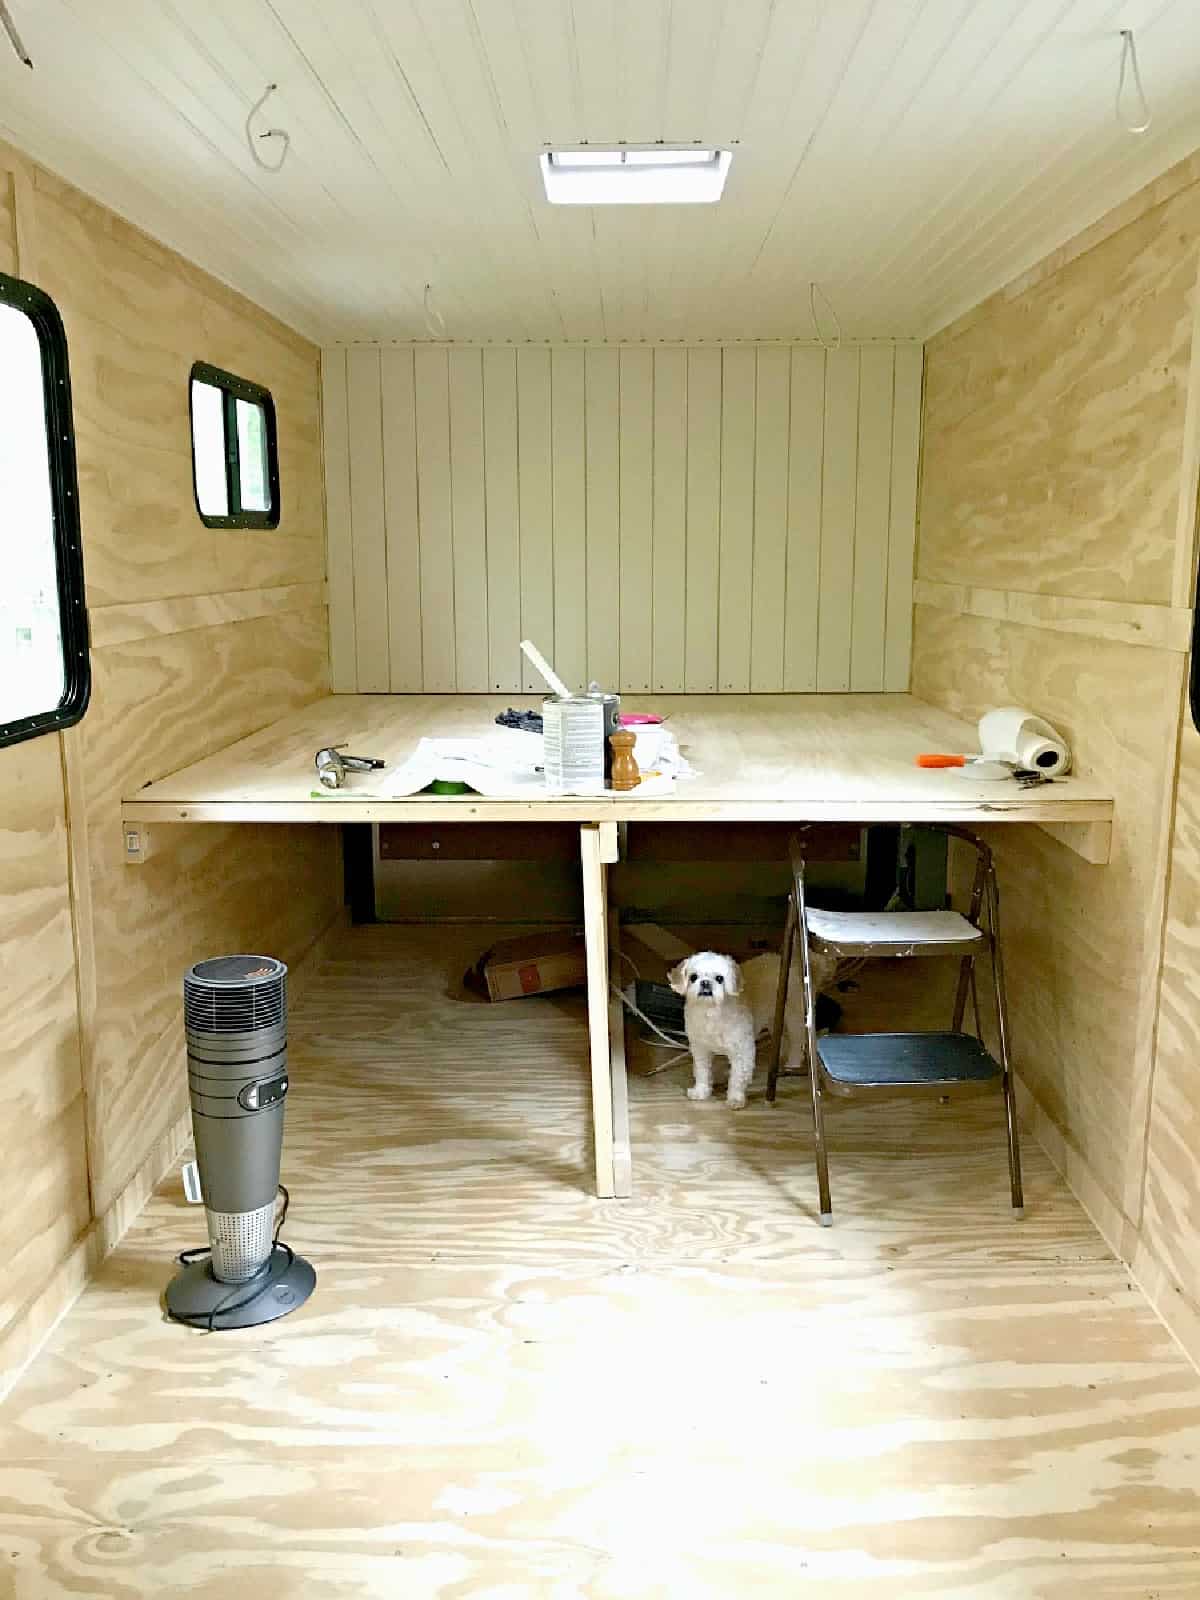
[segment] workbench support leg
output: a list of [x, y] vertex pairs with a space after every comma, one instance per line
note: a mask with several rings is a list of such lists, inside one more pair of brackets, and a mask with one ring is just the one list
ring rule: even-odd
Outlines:
[[608, 824], [582, 824], [580, 833], [587, 971], [587, 986], [596, 1187], [597, 1196], [609, 1199], [617, 1194], [614, 1169], [614, 1105], [609, 1008], [607, 893], [607, 860], [616, 859], [615, 825]]
[[[614, 1195], [618, 1198], [629, 1198], [632, 1193], [632, 1156], [629, 1121], [628, 1087], [625, 1048], [625, 1007], [619, 996], [610, 992], [608, 1021], [610, 1044], [610, 1072], [613, 1106]], [[620, 937], [619, 908], [611, 903], [608, 909], [608, 946], [610, 961], [620, 962]], [[622, 988], [624, 974], [619, 970], [616, 975], [617, 986]]]

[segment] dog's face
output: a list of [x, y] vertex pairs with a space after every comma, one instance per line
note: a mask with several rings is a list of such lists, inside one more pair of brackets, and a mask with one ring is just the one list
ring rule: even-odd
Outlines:
[[742, 988], [741, 972], [737, 962], [727, 956], [709, 951], [693, 954], [673, 968], [668, 977], [671, 988], [689, 1003], [698, 1001], [708, 1004], [719, 1005], [727, 999], [740, 995]]

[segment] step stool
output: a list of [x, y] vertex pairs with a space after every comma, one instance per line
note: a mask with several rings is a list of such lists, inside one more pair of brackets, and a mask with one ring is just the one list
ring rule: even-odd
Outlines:
[[[965, 829], [944, 825], [938, 831], [967, 843], [976, 853], [976, 869], [967, 915], [952, 911], [843, 912], [808, 909], [805, 893], [806, 829], [789, 840], [793, 882], [789, 898], [767, 1081], [766, 1101], [775, 1103], [788, 984], [797, 938], [804, 995], [821, 1225], [833, 1224], [822, 1101], [826, 1093], [847, 1097], [862, 1093], [932, 1092], [940, 1097], [998, 1086], [1004, 1099], [1011, 1200], [1016, 1217], [1024, 1215], [1018, 1131], [1009, 1052], [1009, 1029], [999, 929], [999, 891], [990, 847]], [[934, 1032], [817, 1035], [810, 949], [842, 958], [958, 957], [960, 966], [951, 1030]], [[990, 956], [999, 1061], [983, 1045], [976, 977], [976, 960], [985, 953]], [[975, 1035], [962, 1031], [968, 995], [973, 1005]]]

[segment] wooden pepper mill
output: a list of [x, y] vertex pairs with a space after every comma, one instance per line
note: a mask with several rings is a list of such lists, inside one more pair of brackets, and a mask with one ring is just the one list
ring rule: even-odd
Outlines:
[[633, 752], [636, 740], [635, 734], [627, 729], [618, 729], [609, 736], [609, 742], [612, 749], [612, 769], [610, 783], [613, 791], [627, 791], [636, 787], [642, 780]]

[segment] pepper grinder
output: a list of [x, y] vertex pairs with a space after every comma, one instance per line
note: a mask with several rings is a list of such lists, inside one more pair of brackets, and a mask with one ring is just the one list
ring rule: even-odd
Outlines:
[[615, 791], [627, 791], [637, 787], [641, 780], [637, 763], [633, 753], [636, 741], [635, 733], [626, 729], [620, 729], [608, 736], [612, 752], [611, 788]]

